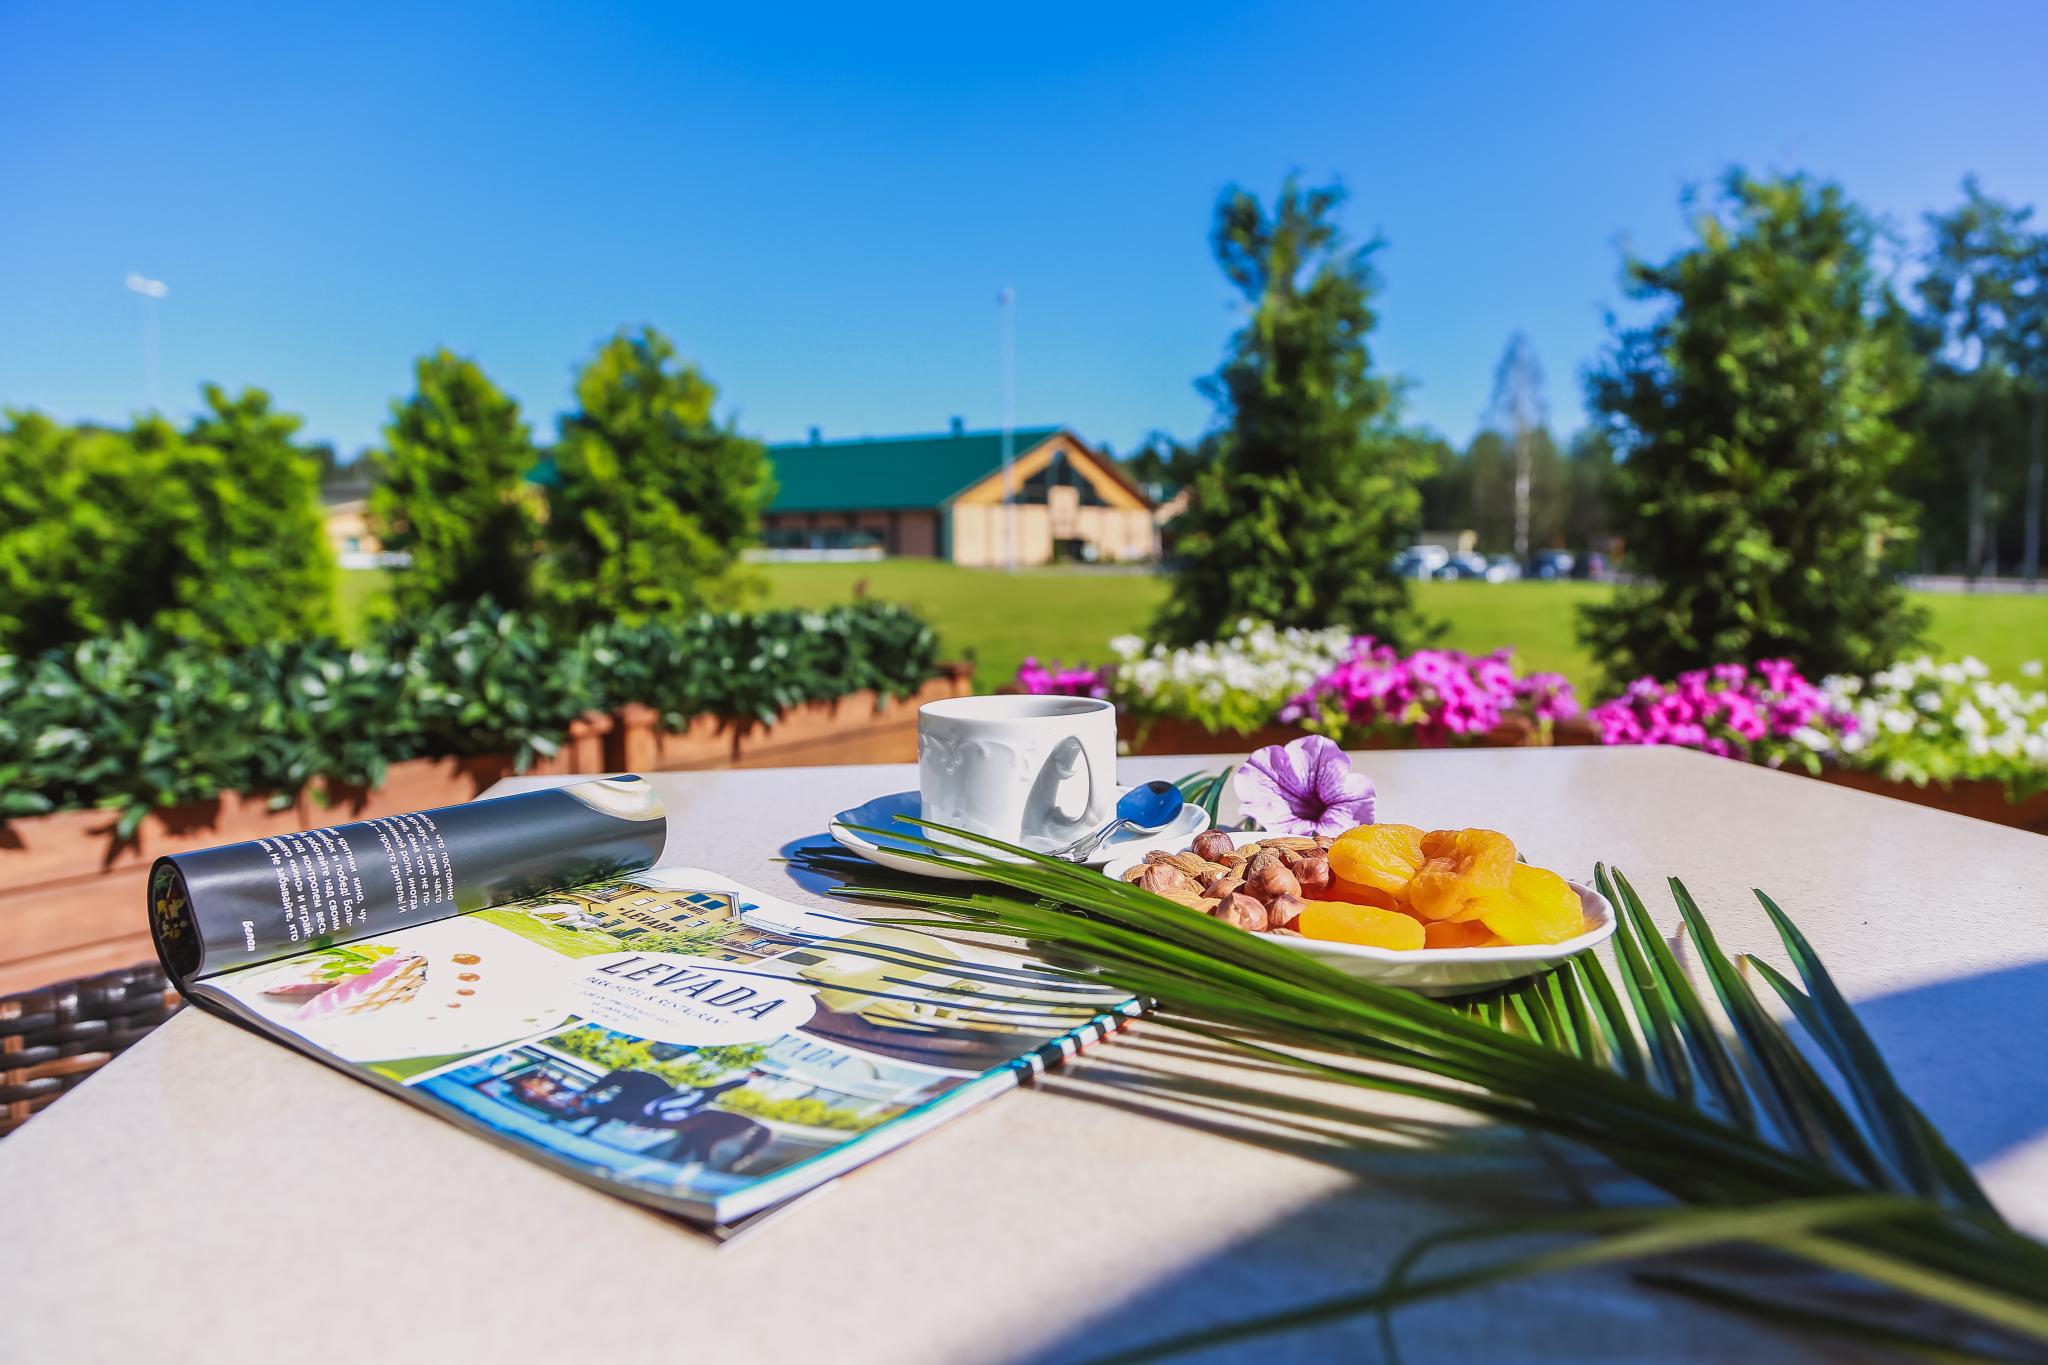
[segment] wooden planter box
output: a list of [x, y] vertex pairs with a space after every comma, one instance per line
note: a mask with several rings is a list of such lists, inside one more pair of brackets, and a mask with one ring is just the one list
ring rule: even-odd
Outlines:
[[1977, 819], [2048, 835], [2048, 794], [2038, 794], [2020, 803], [2008, 802], [2001, 784], [1979, 780], [1923, 787], [1864, 772], [1823, 769], [1820, 779], [1839, 785]]
[[[155, 955], [143, 916], [147, 874], [156, 857], [188, 850], [465, 802], [516, 770], [508, 754], [409, 760], [389, 765], [384, 783], [373, 789], [321, 783], [309, 794], [275, 811], [262, 796], [234, 794], [146, 816], [131, 841], [116, 839], [117, 813], [105, 810], [61, 812], [0, 823], [0, 995], [144, 961]], [[563, 775], [629, 771], [915, 761], [917, 705], [971, 691], [971, 668], [949, 665], [943, 675], [903, 702], [866, 693], [794, 709], [773, 726], [700, 718], [682, 732], [662, 732], [651, 709], [629, 707], [618, 718], [597, 713], [572, 722], [567, 744], [527, 768], [528, 774]]]

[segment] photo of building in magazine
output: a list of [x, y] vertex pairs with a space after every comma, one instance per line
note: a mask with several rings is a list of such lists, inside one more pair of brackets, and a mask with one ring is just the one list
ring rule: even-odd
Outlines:
[[[152, 873], [152, 915], [165, 963], [197, 964], [180, 984], [190, 998], [509, 1147], [601, 1187], [707, 1224], [729, 1224], [816, 1187], [1092, 1040], [1135, 1004], [1000, 954], [779, 900], [696, 867], [631, 866], [630, 845], [653, 859], [666, 830], [646, 784], [619, 778], [424, 813], [398, 831], [357, 825], [165, 859]], [[516, 874], [481, 866], [480, 852], [517, 846]]]

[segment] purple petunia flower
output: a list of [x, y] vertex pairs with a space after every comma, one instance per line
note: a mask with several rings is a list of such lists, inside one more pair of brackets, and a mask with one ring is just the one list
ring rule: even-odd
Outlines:
[[1286, 744], [1270, 746], [1256, 752], [1238, 769], [1233, 782], [1243, 813], [1268, 831], [1288, 835], [1335, 835], [1359, 825], [1374, 823], [1375, 789], [1369, 776], [1353, 771], [1351, 761], [1334, 741], [1319, 735], [1309, 735]]

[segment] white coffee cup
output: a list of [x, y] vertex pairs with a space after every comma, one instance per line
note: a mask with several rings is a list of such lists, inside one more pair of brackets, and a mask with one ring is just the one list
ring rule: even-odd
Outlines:
[[919, 716], [919, 766], [922, 815], [926, 819], [1040, 850], [1069, 842], [1107, 822], [1115, 802], [1115, 706], [1106, 700], [1055, 695], [993, 695], [945, 699], [922, 705]]

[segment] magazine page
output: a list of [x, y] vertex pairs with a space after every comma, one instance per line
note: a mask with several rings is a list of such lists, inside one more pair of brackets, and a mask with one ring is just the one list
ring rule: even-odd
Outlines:
[[160, 858], [150, 872], [150, 923], [165, 968], [181, 989], [214, 973], [342, 944], [534, 894], [647, 867], [658, 860], [667, 835], [662, 805], [652, 785], [634, 776], [594, 781], [271, 837]]
[[237, 969], [198, 983], [196, 999], [249, 1020], [326, 1061], [588, 1182], [705, 1222], [728, 1223], [814, 1187], [1082, 1045], [1137, 1007], [1128, 997], [1063, 979], [1011, 956], [828, 912], [806, 910], [691, 867], [635, 873]]

